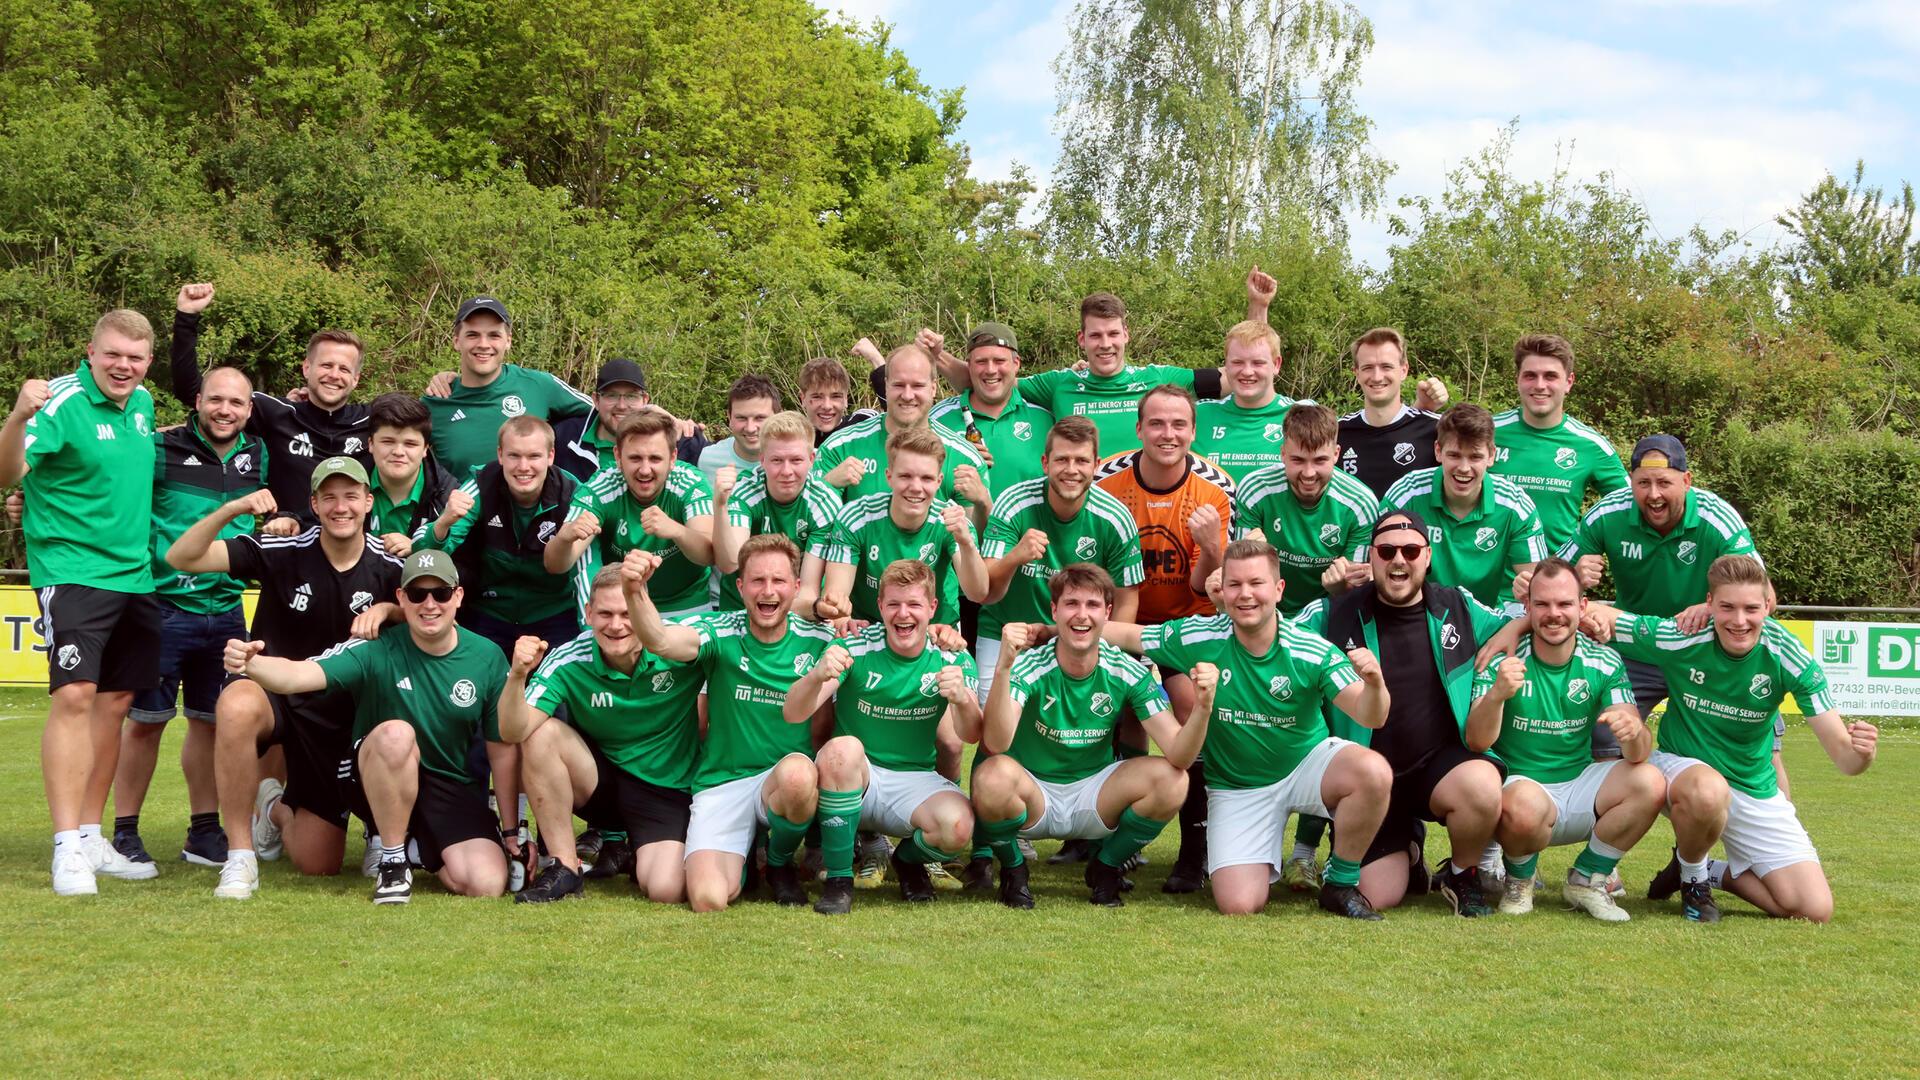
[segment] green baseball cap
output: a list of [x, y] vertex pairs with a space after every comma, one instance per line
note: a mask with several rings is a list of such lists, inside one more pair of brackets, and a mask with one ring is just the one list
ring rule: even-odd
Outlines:
[[1014, 331], [1004, 324], [995, 322], [985, 322], [976, 325], [970, 333], [967, 344], [968, 350], [986, 346], [1001, 346], [1018, 353], [1018, 348]]
[[404, 562], [400, 582], [403, 588], [418, 579], [429, 577], [437, 579], [449, 586], [456, 586], [460, 583], [453, 558], [447, 553], [438, 549], [424, 548], [413, 551]]
[[317, 492], [325, 480], [335, 476], [347, 476], [364, 486], [371, 487], [368, 475], [364, 467], [354, 458], [343, 456], [335, 456], [324, 460], [316, 466], [312, 474], [310, 484], [310, 492]]

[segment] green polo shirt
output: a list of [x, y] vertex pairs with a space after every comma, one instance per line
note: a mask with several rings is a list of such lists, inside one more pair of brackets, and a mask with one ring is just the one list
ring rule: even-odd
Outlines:
[[1569, 416], [1549, 429], [1532, 427], [1517, 407], [1495, 415], [1496, 457], [1490, 471], [1516, 482], [1536, 504], [1548, 550], [1557, 550], [1573, 535], [1579, 524], [1582, 506], [1589, 491], [1601, 496], [1629, 485], [1628, 475], [1615, 447], [1595, 429]]
[[379, 483], [376, 474], [373, 489], [373, 509], [368, 522], [368, 532], [380, 537], [391, 533], [410, 534], [414, 512], [422, 500], [428, 463], [423, 459], [409, 494], [402, 502], [396, 504]]
[[996, 498], [1013, 485], [1043, 475], [1041, 460], [1047, 435], [1055, 421], [1051, 412], [1027, 401], [1016, 386], [1000, 415], [993, 417], [971, 408], [972, 391], [944, 399], [935, 405], [929, 416], [930, 423], [966, 438], [969, 419], [980, 435], [993, 460], [984, 475], [989, 492]]
[[1281, 613], [1289, 618], [1310, 603], [1327, 595], [1320, 576], [1337, 556], [1365, 563], [1371, 528], [1380, 506], [1367, 485], [1340, 469], [1333, 469], [1320, 498], [1311, 506], [1304, 505], [1290, 490], [1284, 466], [1275, 465], [1255, 471], [1236, 486], [1234, 498], [1236, 524], [1246, 531], [1258, 529], [1279, 553], [1284, 589], [1281, 600]]
[[1019, 378], [1017, 386], [1026, 399], [1056, 416], [1081, 415], [1093, 421], [1099, 432], [1100, 453], [1104, 457], [1140, 448], [1136, 427], [1140, 397], [1155, 386], [1172, 385], [1192, 391], [1195, 386], [1195, 369], [1169, 365], [1129, 365], [1106, 377], [1065, 367]]
[[499, 741], [497, 704], [507, 678], [508, 662], [497, 646], [475, 632], [455, 628], [455, 647], [445, 655], [433, 656], [417, 647], [407, 625], [388, 626], [375, 641], [351, 639], [315, 658], [327, 678], [327, 691], [348, 691], [356, 704], [354, 740], [362, 739], [378, 724], [395, 719], [405, 720], [415, 731], [422, 768], [460, 785], [478, 786], [467, 768], [468, 751], [476, 731], [486, 740]]
[[1466, 589], [1482, 603], [1499, 610], [1511, 601], [1512, 566], [1537, 562], [1548, 555], [1537, 511], [1529, 497], [1512, 480], [1489, 473], [1484, 478], [1479, 502], [1465, 516], [1457, 517], [1446, 507], [1441, 466], [1410, 473], [1391, 486], [1379, 505], [1382, 516], [1397, 508], [1418, 511], [1427, 521], [1433, 551], [1429, 580]]
[[1288, 413], [1299, 401], [1277, 394], [1272, 402], [1259, 408], [1246, 409], [1232, 399], [1200, 402], [1197, 408], [1196, 435], [1192, 450], [1221, 466], [1237, 484], [1255, 470], [1282, 465], [1283, 422]]
[[1617, 606], [1640, 613], [1668, 617], [1707, 599], [1707, 569], [1716, 558], [1734, 553], [1759, 557], [1745, 522], [1728, 502], [1704, 488], [1690, 488], [1681, 522], [1664, 537], [1646, 524], [1629, 488], [1611, 492], [1589, 509], [1572, 538], [1558, 551], [1561, 557], [1572, 561], [1585, 554], [1605, 555], [1613, 577]]
[[115, 592], [146, 594], [154, 591], [150, 544], [156, 443], [152, 397], [144, 386], [136, 386], [124, 406], [111, 401], [95, 382], [89, 365], [84, 359], [74, 373], [50, 381], [48, 402], [25, 424], [24, 460], [29, 469], [22, 486], [26, 503], [24, 526], [30, 582], [35, 588], [63, 584], [77, 584]]
[[504, 362], [494, 380], [482, 387], [467, 387], [457, 382], [447, 397], [423, 397], [432, 417], [432, 449], [442, 465], [456, 476], [467, 476], [474, 467], [496, 460], [499, 429], [506, 420], [522, 415], [531, 415], [552, 421], [592, 413], [592, 400], [549, 373]]
[[704, 679], [693, 663], [675, 663], [650, 652], [641, 652], [630, 675], [608, 664], [590, 630], [554, 649], [526, 683], [526, 704], [552, 716], [565, 707], [568, 722], [615, 766], [643, 781], [663, 788], [690, 791], [698, 747], [698, 722], [696, 704]]

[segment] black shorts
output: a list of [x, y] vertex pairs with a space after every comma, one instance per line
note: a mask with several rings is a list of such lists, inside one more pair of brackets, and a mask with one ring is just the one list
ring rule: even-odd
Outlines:
[[[1472, 752], [1463, 746], [1444, 746], [1431, 755], [1426, 762], [1403, 774], [1395, 776], [1388, 810], [1362, 862], [1369, 863], [1397, 852], [1406, 852], [1413, 841], [1421, 835], [1421, 821], [1439, 821], [1430, 808], [1434, 790], [1454, 768], [1469, 761], [1484, 760], [1495, 766], [1504, 779], [1505, 769], [1498, 760], [1486, 754]], [[1474, 851], [1471, 856], [1477, 862], [1480, 853]]]
[[[485, 839], [497, 844], [501, 842], [498, 817], [488, 803], [485, 788], [480, 784], [456, 782], [421, 767], [418, 771], [417, 792], [408, 823], [408, 835], [417, 848], [421, 866], [428, 872], [438, 872], [444, 865], [443, 852], [455, 844], [477, 839]], [[355, 743], [348, 765], [348, 786], [354, 813], [371, 823], [373, 816], [365, 794], [357, 762], [359, 744]], [[382, 843], [392, 843], [392, 838], [382, 835]]]
[[46, 585], [37, 591], [42, 617], [42, 634], [47, 643], [50, 692], [72, 683], [92, 683], [102, 692], [147, 691], [160, 682], [160, 656], [163, 636], [161, 609], [153, 595], [110, 591], [77, 584]]
[[288, 775], [283, 804], [295, 810], [303, 810], [345, 830], [352, 804], [346, 786], [352, 752], [353, 702], [344, 695], [303, 696], [297, 701], [286, 696], [268, 693], [275, 720], [270, 743], [260, 749], [279, 744], [285, 751]]
[[685, 842], [690, 814], [691, 792], [654, 785], [634, 776], [609, 760], [598, 747], [587, 741], [598, 773], [593, 795], [575, 812], [593, 828], [627, 832], [634, 848], [661, 841]]

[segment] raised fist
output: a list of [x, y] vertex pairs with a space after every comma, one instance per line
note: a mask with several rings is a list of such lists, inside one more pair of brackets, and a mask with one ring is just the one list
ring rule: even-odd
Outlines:
[[657, 505], [644, 507], [640, 516], [640, 526], [647, 535], [669, 540], [677, 540], [685, 531], [685, 527]]
[[1246, 294], [1250, 305], [1270, 306], [1277, 293], [1277, 281], [1270, 275], [1262, 271], [1255, 265], [1250, 270], [1246, 278]]
[[960, 704], [969, 701], [978, 701], [975, 692], [967, 684], [964, 670], [956, 665], [946, 665], [939, 669], [936, 677], [939, 694], [951, 703]]
[[1049, 547], [1050, 541], [1048, 535], [1042, 530], [1030, 528], [1025, 531], [1018, 543], [1010, 553], [1015, 562], [1022, 564], [1037, 562], [1044, 558]]
[[1500, 701], [1510, 700], [1520, 692], [1526, 681], [1526, 662], [1519, 657], [1510, 655], [1500, 663], [1492, 691]]
[[440, 516], [440, 522], [449, 525], [458, 521], [471, 511], [475, 503], [475, 497], [463, 488], [456, 488], [449, 494], [446, 507]]
[[1450, 400], [1450, 395], [1443, 381], [1436, 377], [1429, 377], [1418, 382], [1416, 388], [1416, 408], [1430, 412], [1441, 412], [1446, 409]]
[[592, 539], [600, 533], [600, 523], [598, 517], [590, 512], [583, 512], [561, 526], [556, 538], [563, 543], [571, 544]]
[[1009, 666], [1015, 657], [1033, 647], [1036, 637], [1033, 625], [1024, 623], [1012, 623], [1002, 626], [1001, 648], [999, 663], [1003, 666]]
[[1379, 662], [1372, 652], [1365, 648], [1357, 648], [1347, 652], [1348, 658], [1364, 683], [1371, 687], [1384, 687], [1384, 681]]
[[277, 511], [277, 502], [270, 491], [263, 488], [236, 499], [228, 504], [231, 519], [251, 515], [262, 520]]
[[23, 382], [17, 395], [13, 412], [17, 416], [27, 417], [36, 413], [48, 402], [50, 394], [48, 381], [43, 379], [28, 379]]
[[177, 294], [176, 303], [176, 311], [186, 314], [196, 314], [206, 309], [213, 300], [215, 289], [211, 283], [193, 283], [183, 285]]
[[653, 553], [638, 548], [626, 553], [621, 565], [621, 574], [624, 588], [630, 590], [643, 589], [661, 564], [661, 557]]
[[535, 668], [548, 650], [548, 643], [535, 635], [521, 635], [515, 642], [510, 663], [510, 670], [513, 675], [523, 678]]
[[717, 472], [713, 481], [714, 503], [719, 504], [727, 501], [736, 486], [738, 477], [738, 467], [733, 465], [727, 465], [721, 467]]
[[1599, 584], [1605, 568], [1605, 558], [1598, 554], [1589, 554], [1578, 557], [1576, 568], [1582, 589], [1591, 589]]
[[1218, 688], [1220, 670], [1212, 663], [1200, 662], [1195, 664], [1189, 675], [1198, 696], [1203, 699], [1212, 697]]
[[837, 643], [830, 644], [822, 654], [815, 668], [822, 672], [826, 679], [839, 679], [852, 668], [853, 660], [848, 649]]
[[941, 523], [959, 547], [965, 548], [972, 545], [973, 539], [967, 512], [956, 503], [948, 503], [942, 512]]
[[844, 489], [856, 486], [863, 480], [866, 474], [866, 466], [863, 460], [858, 458], [847, 458], [825, 474], [824, 478], [829, 485], [837, 488]]
[[957, 466], [954, 475], [954, 491], [961, 497], [974, 504], [990, 504], [991, 496], [978, 470], [970, 464]]

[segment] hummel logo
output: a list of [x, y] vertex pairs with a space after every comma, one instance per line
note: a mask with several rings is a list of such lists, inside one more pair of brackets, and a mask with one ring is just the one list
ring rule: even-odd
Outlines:
[[199, 466], [203, 463], [196, 456], [190, 454], [183, 463], [183, 466], [192, 467]]
[[457, 409], [453, 415], [449, 418], [449, 422], [456, 422], [465, 419], [466, 415], [463, 409]]
[[499, 516], [495, 514], [488, 523], [490, 527], [502, 527], [502, 522]]
[[410, 681], [410, 677], [404, 677], [395, 684], [397, 689], [409, 691], [413, 689]]

